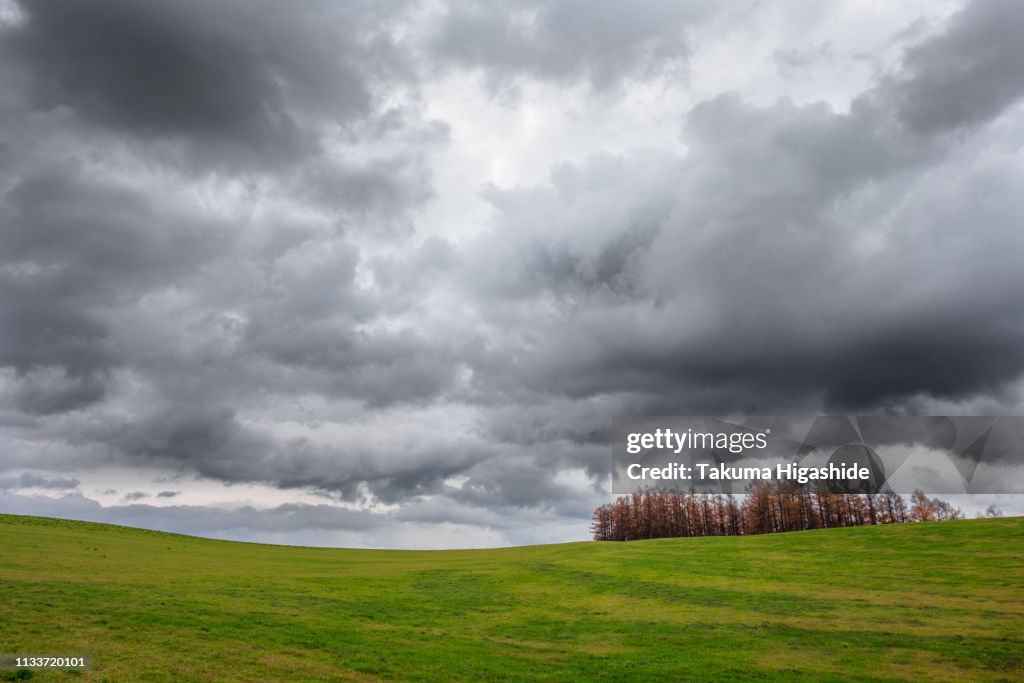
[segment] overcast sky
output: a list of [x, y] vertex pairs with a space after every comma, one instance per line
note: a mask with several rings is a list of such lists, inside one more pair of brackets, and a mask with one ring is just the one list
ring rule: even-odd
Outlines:
[[219, 537], [289, 543], [389, 547], [485, 546], [584, 539], [593, 507], [610, 500], [610, 421], [615, 415], [874, 414], [1002, 415], [1024, 413], [1024, 106], [1024, 4], [1015, 0], [874, 2], [484, 1], [0, 0], [0, 511], [94, 519]]

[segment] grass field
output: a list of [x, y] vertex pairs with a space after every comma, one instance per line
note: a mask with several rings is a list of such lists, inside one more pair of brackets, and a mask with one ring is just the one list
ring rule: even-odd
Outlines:
[[381, 551], [287, 547], [226, 542], [80, 522], [0, 515], [0, 652], [89, 654], [94, 668], [84, 672], [34, 672], [33, 680], [145, 681], [296, 680], [909, 680], [1024, 680], [1024, 518], [946, 522], [804, 532], [755, 537], [676, 539], [624, 543], [583, 543], [475, 551]]

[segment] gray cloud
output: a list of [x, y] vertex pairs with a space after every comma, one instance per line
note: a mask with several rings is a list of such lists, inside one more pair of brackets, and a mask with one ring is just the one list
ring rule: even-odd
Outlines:
[[15, 404], [31, 413], [56, 413], [84, 407], [104, 398], [109, 371], [121, 364], [106, 312], [115, 307], [135, 301], [147, 292], [170, 283], [197, 268], [224, 248], [228, 241], [224, 227], [177, 209], [159, 198], [89, 180], [73, 170], [51, 171], [23, 177], [0, 200], [0, 218], [6, 227], [0, 235], [4, 264], [0, 277], [0, 364], [14, 368], [23, 379]]
[[[315, 164], [306, 164], [297, 175], [294, 183], [296, 192], [316, 203], [356, 221], [369, 216], [384, 216], [399, 220], [408, 208], [421, 205], [432, 197], [432, 190], [428, 184], [420, 159], [399, 157], [376, 159], [366, 163], [353, 165], [326, 161]], [[435, 131], [436, 138], [443, 139], [443, 132]]]
[[1024, 20], [1024, 6], [1011, 0], [994, 0], [989, 2], [972, 2], [951, 19], [943, 33], [908, 50], [903, 63], [903, 71], [887, 85], [894, 91], [900, 117], [912, 128], [929, 133], [985, 122], [996, 116], [1024, 94], [1024, 74], [1019, 66], [1024, 60], [1024, 50], [1017, 29]]
[[21, 4], [25, 20], [4, 35], [4, 54], [32, 72], [31, 97], [37, 108], [67, 107], [85, 120], [144, 138], [156, 137], [185, 142], [188, 156], [231, 166], [299, 161], [318, 149], [318, 128], [307, 126], [310, 116], [342, 124], [368, 116], [373, 108], [373, 80], [400, 75], [404, 68], [385, 34], [375, 29], [397, 8], [339, 7], [323, 2], [288, 8], [273, 2], [132, 2], [105, 0], [87, 5], [48, 0]]
[[[684, 137], [690, 151], [685, 160], [670, 165], [647, 152], [615, 161], [612, 175], [606, 159], [597, 158], [570, 170], [559, 167], [545, 186], [489, 192], [499, 216], [493, 235], [515, 231], [501, 268], [483, 276], [504, 297], [552, 297], [563, 303], [560, 315], [545, 317], [547, 343], [517, 363], [502, 363], [508, 385], [578, 397], [618, 392], [641, 396], [635, 405], [648, 412], [706, 414], [710, 408], [759, 412], [819, 405], [833, 411], [886, 410], [920, 395], [954, 400], [1006, 390], [1024, 371], [1024, 311], [1016, 294], [1024, 284], [1010, 254], [1021, 252], [1019, 188], [1013, 173], [1001, 174], [999, 154], [991, 156], [992, 168], [963, 169], [963, 158], [993, 144], [982, 135], [960, 143], [906, 131], [903, 97], [895, 82], [912, 89], [920, 75], [909, 70], [856, 98], [847, 114], [823, 104], [755, 106], [733, 93], [699, 103], [686, 117]], [[951, 18], [951, 29], [910, 50], [908, 62], [945, 45], [977, 8]], [[651, 177], [645, 170], [657, 165], [661, 172]], [[920, 248], [941, 242], [942, 249]]]
[[0, 489], [13, 490], [28, 488], [38, 488], [55, 490], [70, 489], [76, 489], [79, 485], [81, 481], [71, 478], [43, 476], [31, 473], [23, 473], [17, 477], [5, 478], [0, 478]]
[[[5, 512], [59, 517], [202, 535], [208, 537], [303, 545], [356, 545], [372, 547], [401, 547], [428, 548], [449, 546], [451, 533], [458, 533], [464, 545], [490, 546], [539, 540], [523, 530], [522, 519], [510, 516], [511, 510], [482, 511], [451, 504], [441, 506], [430, 502], [416, 503], [395, 514], [342, 508], [331, 505], [286, 504], [268, 508], [240, 507], [232, 509], [204, 506], [175, 505], [159, 507], [136, 503], [103, 507], [82, 495], [72, 494], [57, 498], [11, 495], [0, 492], [0, 502]], [[576, 520], [549, 510], [542, 513], [518, 512], [532, 521], [559, 521], [558, 532], [580, 540], [586, 535], [575, 530]]]
[[495, 3], [477, 2], [453, 4], [444, 15], [438, 32], [432, 39], [434, 54], [441, 62], [482, 69], [486, 76], [494, 81], [517, 76], [537, 77], [559, 81], [585, 79], [596, 89], [606, 88], [631, 75], [682, 74], [691, 50], [687, 36], [688, 29], [704, 20], [716, 10], [703, 4], [652, 0], [625, 5], [607, 0], [595, 1], [548, 2], [543, 0], [523, 3]]
[[[38, 514], [175, 531], [189, 531], [210, 534], [238, 529], [261, 529], [267, 531], [298, 531], [310, 529], [367, 529], [379, 525], [378, 516], [369, 513], [351, 512], [330, 506], [286, 505], [271, 510], [259, 510], [249, 507], [232, 510], [202, 506], [168, 506], [158, 507], [141, 504], [122, 505], [103, 507], [94, 501], [77, 493], [57, 498], [5, 495], [1, 499], [7, 509], [23, 514]], [[147, 497], [143, 492], [133, 492], [124, 496], [125, 501], [134, 501]]]

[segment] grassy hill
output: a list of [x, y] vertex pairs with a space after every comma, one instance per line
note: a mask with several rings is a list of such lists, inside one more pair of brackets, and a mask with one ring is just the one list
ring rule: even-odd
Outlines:
[[756, 537], [677, 539], [624, 543], [583, 543], [475, 551], [375, 551], [269, 546], [218, 541], [91, 523], [0, 515], [0, 653], [88, 653], [95, 663], [89, 672], [34, 672], [33, 680], [189, 681], [256, 680], [749, 680], [778, 678], [796, 680], [1024, 680], [1024, 518], [826, 530]]

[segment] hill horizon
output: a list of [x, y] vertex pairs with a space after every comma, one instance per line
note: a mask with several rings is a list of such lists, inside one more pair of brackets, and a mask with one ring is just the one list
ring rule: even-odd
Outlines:
[[[625, 541], [610, 541], [589, 539], [543, 543], [532, 543], [487, 547], [474, 546], [441, 548], [414, 548], [343, 546], [325, 546], [279, 543], [214, 537], [153, 528], [65, 517], [11, 513], [0, 513], [0, 524], [7, 518], [61, 522], [134, 531], [154, 533], [199, 540], [241, 544], [245, 545], [316, 550], [348, 550], [359, 551], [434, 553], [503, 550], [511, 550], [519, 548], [544, 548], [558, 546], [573, 546], [597, 543], [631, 543], [665, 539], [650, 539], [642, 538]], [[787, 534], [828, 531], [833, 529], [818, 528], [773, 532], [773, 534]], [[1024, 520], [1024, 515], [1007, 515], [997, 518], [1003, 520]], [[956, 520], [960, 522], [969, 521], [979, 521], [987, 518], [975, 517]], [[768, 534], [749, 534], [731, 537], [736, 538], [749, 538]], [[923, 524], [939, 523], [939, 521], [930, 521]], [[905, 524], [919, 524], [922, 522], [908, 522]], [[700, 538], [696, 536], [676, 539]], [[870, 527], [884, 525], [865, 525]]]

